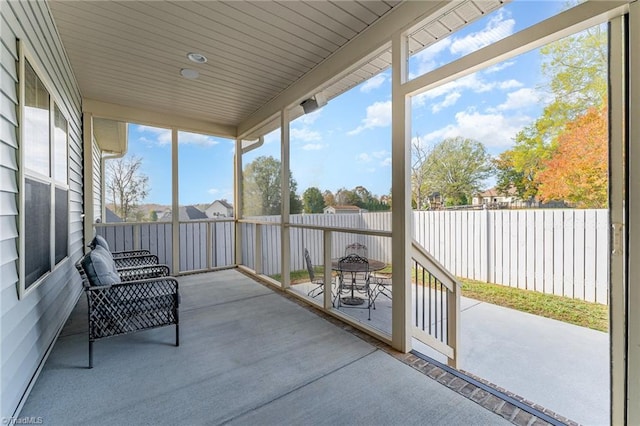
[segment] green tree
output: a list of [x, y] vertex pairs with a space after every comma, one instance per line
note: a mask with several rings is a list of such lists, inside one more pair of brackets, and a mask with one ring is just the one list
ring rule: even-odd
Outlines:
[[304, 191], [302, 198], [303, 206], [303, 211], [306, 213], [322, 213], [325, 206], [325, 201], [323, 196], [320, 190], [316, 187], [311, 187]]
[[603, 26], [596, 26], [580, 33], [551, 43], [540, 50], [542, 57], [542, 72], [547, 81], [539, 89], [547, 92], [552, 101], [544, 107], [541, 117], [516, 135], [514, 147], [501, 155], [496, 164], [498, 188], [504, 190], [511, 186], [515, 187], [521, 199], [531, 199], [537, 195], [540, 184], [538, 176], [543, 172], [550, 159], [555, 156], [558, 145], [558, 139], [565, 131], [567, 125], [585, 114], [592, 108], [600, 109], [606, 105], [607, 93], [607, 34]]
[[111, 200], [116, 214], [121, 217], [123, 221], [135, 220], [136, 216], [138, 203], [145, 199], [148, 193], [148, 177], [140, 171], [142, 160], [139, 156], [130, 156], [122, 158], [110, 160], [106, 162], [105, 184], [107, 195]]
[[[246, 216], [275, 215], [281, 214], [281, 162], [272, 157], [260, 156], [246, 166], [243, 173], [244, 180], [243, 185], [243, 214]], [[289, 170], [290, 200], [290, 212], [293, 214], [302, 212], [302, 204], [299, 198], [296, 194], [297, 184]]]
[[156, 210], [151, 210], [150, 215], [149, 213], [149, 218], [151, 222], [157, 222], [158, 220], [158, 216]]
[[459, 137], [446, 139], [435, 145], [427, 157], [423, 165], [425, 177], [425, 184], [429, 192], [439, 192], [447, 205], [462, 205], [468, 203], [468, 197], [479, 191], [493, 170], [491, 159], [484, 146], [480, 142], [470, 139]]
[[323, 197], [325, 205], [326, 206], [335, 206], [336, 202], [334, 194], [329, 190], [325, 190], [323, 193]]
[[358, 194], [353, 190], [349, 190], [345, 188], [341, 188], [336, 192], [335, 197], [336, 205], [352, 205], [359, 206], [362, 204], [362, 200]]

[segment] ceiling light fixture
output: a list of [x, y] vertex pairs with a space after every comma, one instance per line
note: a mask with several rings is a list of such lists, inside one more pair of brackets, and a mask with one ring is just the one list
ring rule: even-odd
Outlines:
[[198, 71], [191, 69], [184, 68], [180, 70], [180, 74], [185, 78], [190, 79], [195, 79], [199, 77], [199, 75]]
[[207, 58], [203, 55], [199, 53], [196, 53], [192, 52], [187, 54], [187, 58], [191, 61], [195, 63], [202, 64], [207, 62]]

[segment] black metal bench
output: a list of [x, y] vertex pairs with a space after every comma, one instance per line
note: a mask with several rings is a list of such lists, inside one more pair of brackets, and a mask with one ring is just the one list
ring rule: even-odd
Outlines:
[[[175, 345], [179, 347], [179, 304], [178, 281], [169, 275], [169, 268], [165, 265], [151, 264], [117, 269], [118, 282], [104, 285], [84, 268], [91, 268], [88, 253], [75, 265], [81, 275], [88, 303], [89, 361], [89, 368], [93, 368], [93, 342], [103, 338], [175, 324]], [[111, 259], [114, 267], [118, 260]]]

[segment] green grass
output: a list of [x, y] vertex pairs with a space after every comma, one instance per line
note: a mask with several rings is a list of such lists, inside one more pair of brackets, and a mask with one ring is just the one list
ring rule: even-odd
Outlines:
[[467, 297], [537, 315], [604, 332], [608, 332], [608, 307], [605, 305], [587, 302], [562, 296], [550, 295], [528, 290], [525, 290], [459, 278], [462, 285], [462, 295]]

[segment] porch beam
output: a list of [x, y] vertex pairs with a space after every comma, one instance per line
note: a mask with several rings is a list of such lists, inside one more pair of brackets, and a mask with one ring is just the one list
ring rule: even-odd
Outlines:
[[107, 119], [129, 123], [133, 123], [165, 128], [174, 128], [190, 132], [199, 133], [226, 138], [235, 138], [237, 131], [236, 127], [170, 114], [126, 106], [99, 101], [85, 98], [83, 101], [83, 112], [91, 113], [94, 117]]
[[242, 219], [243, 205], [243, 184], [242, 161], [242, 139], [236, 139], [235, 143], [234, 166], [234, 216], [235, 246], [235, 256], [234, 263], [239, 266], [242, 262], [242, 224], [238, 221]]
[[435, 15], [450, 5], [450, 1], [412, 1], [401, 3], [369, 27], [355, 37], [336, 52], [314, 68], [278, 96], [258, 110], [243, 122], [238, 125], [238, 137], [246, 137], [258, 132], [262, 126], [274, 120], [282, 109], [298, 104], [311, 95], [333, 83], [354, 70], [362, 59], [387, 47], [391, 36], [397, 32], [404, 31], [431, 15]]

